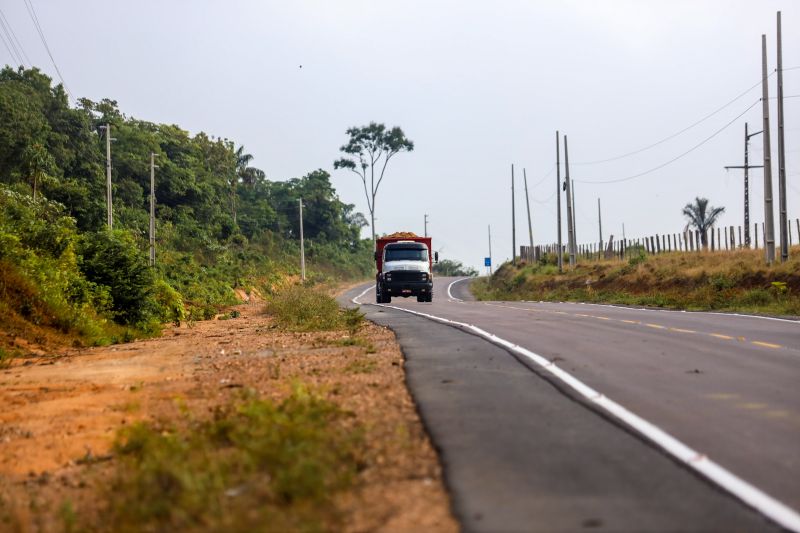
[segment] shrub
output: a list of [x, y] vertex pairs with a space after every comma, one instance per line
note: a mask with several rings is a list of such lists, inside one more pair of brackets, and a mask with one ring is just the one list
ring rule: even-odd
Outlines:
[[82, 272], [89, 281], [107, 287], [111, 301], [111, 312], [115, 320], [121, 323], [131, 325], [142, 325], [155, 316], [158, 307], [153, 298], [155, 287], [155, 277], [144, 256], [138, 249], [129, 233], [117, 230], [84, 234], [81, 239], [79, 249], [80, 254], [79, 265]]
[[338, 304], [333, 298], [314, 289], [298, 285], [294, 285], [279, 291], [271, 296], [267, 302], [266, 311], [275, 318], [278, 325], [287, 329], [298, 331], [332, 330], [342, 326], [342, 319]]
[[315, 531], [331, 528], [336, 518], [332, 496], [352, 483], [360, 460], [362, 441], [360, 429], [345, 421], [347, 414], [330, 402], [300, 385], [295, 385], [292, 393], [280, 403], [246, 396], [228, 406], [216, 409], [211, 420], [199, 421], [187, 420], [182, 427], [163, 427], [150, 423], [134, 424], [120, 433], [115, 448], [119, 460], [113, 488], [108, 495], [104, 528], [119, 531], [155, 531], [200, 530], [218, 531], [289, 530]]

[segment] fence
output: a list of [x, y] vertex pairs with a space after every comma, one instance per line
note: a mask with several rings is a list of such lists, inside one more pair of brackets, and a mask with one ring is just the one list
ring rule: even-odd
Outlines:
[[[606, 243], [577, 244], [576, 257], [587, 260], [612, 259], [622, 259], [640, 251], [650, 254], [657, 254], [671, 252], [692, 252], [704, 250], [717, 251], [728, 251], [746, 248], [758, 249], [763, 247], [765, 241], [763, 224], [755, 223], [749, 245], [747, 242], [741, 226], [712, 227], [704, 236], [697, 230], [688, 230], [678, 233], [653, 235], [640, 238], [615, 241], [612, 235]], [[530, 262], [537, 261], [545, 254], [556, 254], [558, 250], [558, 243], [534, 246], [520, 246], [520, 259]], [[788, 243], [791, 248], [795, 241], [800, 245], [800, 219], [790, 219], [788, 226]], [[568, 246], [562, 243], [562, 252], [566, 260], [569, 254]], [[792, 231], [793, 222], [797, 232]]]

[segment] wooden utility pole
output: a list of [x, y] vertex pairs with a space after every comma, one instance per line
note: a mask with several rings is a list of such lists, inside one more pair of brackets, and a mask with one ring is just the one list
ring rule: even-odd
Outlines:
[[303, 218], [303, 202], [301, 197], [298, 201], [299, 203], [299, 219], [300, 241], [301, 267], [301, 280], [305, 281], [306, 279], [305, 258], [304, 249]]
[[748, 123], [745, 123], [744, 148], [744, 166], [725, 166], [725, 170], [734, 169], [744, 169], [744, 224], [745, 228], [744, 237], [744, 246], [749, 248], [751, 240], [749, 227], [750, 223], [749, 192], [749, 169], [754, 168], [763, 168], [763, 165], [749, 165], [749, 139], [754, 136], [761, 134], [762, 130], [751, 134], [748, 133]]
[[512, 264], [516, 266], [516, 236], [515, 219], [514, 176], [514, 166], [512, 163], [511, 168], [511, 195], [512, 217]]
[[762, 99], [763, 129], [764, 140], [763, 144], [764, 172], [764, 207], [765, 255], [767, 264], [772, 264], [775, 259], [775, 247], [773, 201], [772, 186], [769, 109], [766, 35], [762, 34]]
[[424, 214], [424, 236], [427, 237], [428, 237], [428, 214]]
[[149, 237], [149, 248], [150, 255], [149, 259], [151, 267], [155, 265], [155, 257], [156, 253], [155, 240], [155, 198], [154, 173], [156, 166], [154, 163], [155, 153], [151, 152], [150, 157], [150, 204]]
[[780, 244], [781, 256], [781, 261], [784, 262], [788, 260], [789, 250], [789, 244], [786, 189], [785, 151], [784, 140], [784, 102], [782, 64], [781, 11], [777, 11], [777, 103], [778, 125], [778, 145], [779, 201]]
[[532, 229], [531, 213], [530, 209], [529, 196], [527, 182], [526, 170], [527, 169], [523, 168], [524, 183], [525, 189], [526, 203], [528, 224], [529, 234], [529, 245], [530, 247], [528, 260], [532, 260], [534, 253], [533, 251], [534, 247]]
[[565, 164], [565, 176], [564, 187], [566, 194], [567, 212], [568, 232], [569, 266], [574, 266], [576, 262], [576, 250], [574, 237], [573, 210], [573, 206], [572, 202], [569, 172], [568, 151], [568, 140], [566, 134], [564, 138]]
[[557, 252], [559, 273], [563, 273], [563, 257], [561, 223], [561, 188], [560, 165], [560, 144], [559, 133], [557, 130], [556, 135], [556, 140], [557, 156], [556, 160], [557, 194], [557, 242], [558, 248]]
[[598, 200], [598, 216], [599, 238], [599, 248], [602, 252], [603, 248], [603, 240], [602, 227], [601, 206], [601, 202], [599, 197]]

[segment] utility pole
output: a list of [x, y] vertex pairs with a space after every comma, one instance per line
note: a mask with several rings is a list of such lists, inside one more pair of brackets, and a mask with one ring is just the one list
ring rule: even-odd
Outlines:
[[155, 153], [151, 152], [150, 157], [150, 212], [149, 229], [150, 265], [151, 267], [155, 265], [155, 253], [156, 249], [155, 244], [155, 186], [154, 173], [156, 166], [154, 163]]
[[107, 211], [107, 225], [109, 229], [113, 229], [113, 214], [112, 193], [111, 170], [111, 141], [115, 139], [111, 139], [111, 127], [109, 122], [99, 128], [105, 130], [106, 142], [106, 183], [107, 189], [106, 193]]
[[764, 219], [765, 241], [765, 253], [767, 265], [771, 265], [775, 259], [775, 247], [773, 201], [772, 188], [771, 155], [769, 112], [766, 35], [762, 34], [762, 99], [763, 131], [764, 139], [763, 143], [764, 173]]
[[785, 156], [784, 135], [784, 101], [782, 66], [781, 12], [777, 11], [777, 103], [778, 127], [779, 205], [780, 242], [781, 256], [781, 262], [788, 261], [789, 249], [788, 223], [787, 214], [786, 181]]
[[493, 271], [492, 262], [493, 264], [492, 257], [492, 248], [491, 231], [491, 227], [489, 224], [488, 229], [488, 233], [489, 255], [490, 262], [489, 269], [489, 274], [492, 275], [492, 269]]
[[574, 179], [571, 182], [572, 213], [573, 230], [573, 234], [576, 251], [577, 254], [577, 238], [576, 215], [576, 204], [575, 200], [576, 194]]
[[301, 266], [301, 280], [304, 281], [306, 280], [305, 260], [304, 246], [303, 223], [303, 205], [302, 198], [298, 199], [299, 205], [299, 218], [300, 240]]
[[556, 130], [556, 146], [557, 150], [556, 167], [556, 175], [557, 181], [556, 186], [557, 194], [557, 241], [558, 249], [557, 253], [558, 261], [558, 267], [559, 273], [563, 273], [563, 258], [562, 243], [561, 220], [561, 188], [560, 165], [560, 147], [559, 132]]
[[745, 247], [749, 248], [751, 243], [750, 232], [750, 219], [749, 196], [749, 169], [754, 168], [763, 168], [763, 165], [749, 165], [749, 139], [752, 137], [762, 133], [762, 130], [751, 134], [748, 133], [748, 124], [745, 122], [744, 166], [725, 166], [725, 170], [734, 169], [744, 169], [744, 243]]
[[533, 249], [534, 244], [533, 243], [532, 225], [529, 198], [527, 182], [526, 170], [527, 169], [523, 168], [524, 181], [525, 189], [526, 200], [527, 214], [529, 234], [529, 260], [532, 259], [534, 254]]
[[428, 214], [424, 214], [424, 236], [427, 237], [428, 237], [428, 229], [427, 231], [428, 225]]
[[569, 174], [568, 151], [568, 140], [566, 134], [564, 138], [565, 164], [565, 175], [564, 188], [566, 192], [567, 213], [569, 261], [570, 266], [574, 266], [576, 262], [575, 249], [573, 215], [573, 205], [571, 195], [570, 179]]
[[599, 197], [598, 200], [598, 215], [599, 237], [599, 248], [602, 255], [603, 247], [603, 240], [602, 227], [601, 206], [601, 202]]
[[516, 245], [515, 214], [515, 209], [514, 186], [514, 166], [512, 163], [511, 168], [511, 175], [512, 211], [512, 265], [516, 265]]

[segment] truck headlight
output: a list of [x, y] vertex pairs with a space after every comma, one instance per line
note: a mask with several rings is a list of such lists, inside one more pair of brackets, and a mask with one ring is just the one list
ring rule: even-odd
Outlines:
[[428, 274], [426, 273], [422, 273], [421, 275], [421, 279], [424, 283], [425, 282], [428, 280]]
[[391, 281], [391, 273], [387, 273], [385, 276], [385, 280], [387, 281]]

